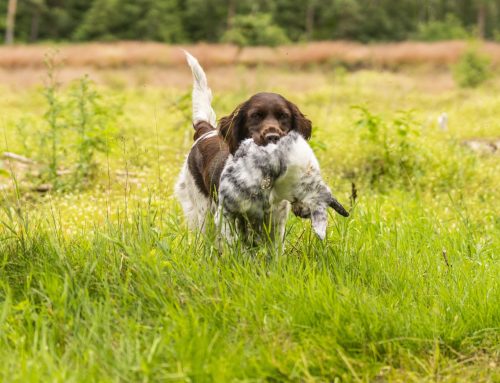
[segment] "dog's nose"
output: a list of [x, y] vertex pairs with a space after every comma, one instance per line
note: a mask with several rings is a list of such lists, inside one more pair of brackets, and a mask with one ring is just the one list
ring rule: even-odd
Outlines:
[[266, 144], [274, 143], [274, 144], [278, 142], [280, 138], [280, 135], [276, 133], [269, 133], [265, 135], [265, 140]]

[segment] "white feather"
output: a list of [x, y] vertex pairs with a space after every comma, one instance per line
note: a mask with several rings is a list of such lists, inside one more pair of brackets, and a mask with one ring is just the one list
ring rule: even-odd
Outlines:
[[208, 86], [207, 78], [203, 69], [196, 58], [186, 51], [184, 49], [188, 64], [192, 70], [193, 78], [192, 105], [193, 111], [192, 117], [194, 125], [195, 124], [201, 121], [209, 122], [214, 128], [216, 125], [216, 115], [211, 106], [212, 96], [211, 90]]
[[441, 130], [446, 131], [448, 128], [448, 116], [446, 112], [444, 112], [439, 115], [437, 120], [438, 122], [438, 124]]

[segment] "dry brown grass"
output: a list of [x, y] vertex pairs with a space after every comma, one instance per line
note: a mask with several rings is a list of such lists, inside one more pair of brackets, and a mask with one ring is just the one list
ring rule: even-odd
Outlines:
[[[320, 68], [313, 70], [303, 70], [292, 68], [275, 67], [257, 68], [242, 68], [235, 66], [210, 67], [206, 70], [210, 85], [218, 93], [244, 90], [249, 93], [265, 90], [279, 93], [288, 91], [299, 92], [307, 92], [331, 85], [336, 77], [335, 71]], [[65, 85], [86, 75], [95, 82], [115, 89], [138, 88], [144, 88], [148, 87], [168, 89], [189, 90], [192, 85], [192, 74], [186, 65], [177, 67], [163, 67], [141, 66], [125, 68], [61, 67], [57, 73], [57, 79], [60, 84]], [[409, 91], [415, 89], [424, 92], [441, 92], [455, 88], [450, 71], [426, 71], [403, 71], [388, 73], [381, 77], [377, 85], [383, 87], [384, 81], [395, 81], [401, 87]], [[6, 87], [12, 90], [20, 90], [42, 85], [46, 81], [47, 72], [43, 67], [38, 68], [0, 69], [0, 87]], [[366, 71], [362, 70], [351, 74], [355, 76], [363, 76]]]
[[[320, 42], [282, 46], [277, 48], [261, 47], [251, 47], [238, 50], [236, 46], [200, 44], [194, 45], [174, 46], [151, 42], [92, 43], [54, 46], [46, 45], [0, 47], [0, 68], [11, 69], [43, 67], [46, 53], [54, 49], [59, 51], [58, 55], [65, 65], [71, 67], [122, 68], [138, 66], [174, 67], [185, 64], [183, 54], [179, 48], [187, 49], [200, 59], [205, 67], [213, 67], [240, 64], [250, 66], [263, 65], [280, 65], [303, 66], [337, 62], [351, 67], [397, 68], [407, 66], [418, 66], [443, 67], [454, 63], [468, 44], [463, 41], [451, 41], [432, 43], [406, 42], [385, 44], [365, 45], [357, 43], [337, 41], [339, 42]], [[500, 43], [483, 43], [482, 50], [490, 56], [495, 65], [500, 64]]]

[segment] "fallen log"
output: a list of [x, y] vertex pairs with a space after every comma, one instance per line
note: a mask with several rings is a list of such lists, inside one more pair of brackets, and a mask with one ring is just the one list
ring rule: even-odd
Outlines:
[[7, 160], [9, 160], [19, 162], [25, 164], [36, 164], [36, 162], [26, 157], [15, 153], [9, 152], [4, 152], [2, 155], [2, 159]]

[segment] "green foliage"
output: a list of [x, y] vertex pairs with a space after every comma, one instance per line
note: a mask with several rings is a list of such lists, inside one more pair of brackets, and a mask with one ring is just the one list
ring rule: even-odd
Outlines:
[[[185, 33], [187, 41], [205, 41], [216, 42], [220, 41], [221, 37], [227, 28], [228, 18], [228, 0], [184, 0], [179, 5], [181, 17], [182, 27]], [[229, 0], [235, 3], [236, 7], [245, 5], [249, 0]]]
[[497, 42], [500, 42], [500, 29], [496, 29], [494, 32], [493, 36], [493, 40]]
[[64, 106], [58, 94], [59, 85], [56, 78], [56, 59], [55, 61], [56, 52], [52, 52], [46, 56], [47, 78], [43, 94], [47, 103], [47, 108], [44, 117], [49, 129], [41, 134], [41, 141], [42, 147], [49, 147], [48, 157], [50, 161], [48, 165], [48, 172], [50, 181], [57, 183], [57, 171], [59, 166], [60, 148], [60, 140], [61, 130], [65, 128], [61, 118], [63, 112]]
[[102, 0], [95, 1], [85, 15], [83, 22], [76, 29], [74, 36], [77, 40], [102, 40], [109, 41], [122, 39], [129, 40], [154, 40], [172, 43], [183, 41], [183, 32], [180, 17], [180, 13], [175, 0], [165, 0], [161, 1], [149, 0], [142, 0], [138, 1], [132, 0]]
[[462, 25], [458, 17], [452, 14], [447, 14], [444, 20], [435, 20], [426, 24], [420, 23], [416, 37], [417, 40], [429, 41], [465, 39], [469, 37], [469, 33], [467, 31]]
[[289, 41], [284, 31], [279, 27], [273, 24], [271, 15], [269, 14], [256, 13], [256, 14], [238, 16], [234, 17], [232, 27], [222, 36], [222, 41], [235, 44], [239, 46], [257, 46], [262, 45], [275, 46], [288, 43]]
[[455, 81], [460, 87], [469, 88], [477, 87], [486, 81], [491, 75], [490, 69], [491, 61], [489, 57], [480, 53], [476, 46], [470, 46], [461, 56], [458, 62], [453, 68], [453, 76]]
[[102, 96], [98, 94], [92, 82], [86, 76], [73, 85], [70, 98], [68, 104], [68, 126], [73, 129], [76, 134], [75, 150], [78, 154], [76, 169], [74, 173], [74, 179], [75, 185], [79, 185], [94, 177], [97, 170], [97, 164], [94, 159], [97, 152], [108, 153], [113, 139], [118, 132], [116, 126], [116, 119], [120, 112], [119, 108], [103, 100]]
[[[40, 147], [39, 158], [46, 167], [40, 182], [48, 181], [57, 189], [69, 189], [83, 186], [97, 174], [96, 153], [108, 153], [115, 137], [118, 132], [116, 122], [121, 113], [121, 108], [118, 104], [103, 99], [87, 76], [73, 82], [65, 93], [61, 90], [56, 78], [57, 65], [54, 54], [50, 54], [46, 60], [48, 77], [43, 92], [46, 102], [46, 109], [44, 116], [47, 128], [42, 128], [39, 133]], [[72, 182], [64, 182], [59, 175], [68, 171], [74, 176]], [[25, 124], [22, 120], [18, 125], [19, 133], [24, 134]], [[26, 140], [23, 144], [28, 151]]]
[[419, 125], [415, 120], [412, 111], [402, 111], [391, 121], [387, 122], [381, 116], [374, 114], [364, 107], [355, 105], [354, 109], [360, 112], [360, 118], [356, 121], [356, 125], [360, 132], [365, 153], [365, 162], [361, 165], [363, 176], [367, 177], [372, 185], [385, 187], [389, 184], [402, 186], [413, 184], [422, 171], [425, 160], [424, 150], [419, 144], [417, 139], [419, 135]]
[[[254, 18], [260, 19], [262, 14], [270, 15], [273, 27], [266, 32], [271, 35], [263, 41], [275, 44], [285, 36], [292, 41], [338, 39], [365, 41], [383, 41], [416, 38], [426, 40], [464, 38], [468, 35], [467, 31], [477, 30], [480, 8], [484, 13], [484, 32], [486, 38], [494, 38], [500, 19], [500, 0], [468, 0], [460, 1], [438, 0], [427, 1], [415, 0], [310, 0], [306, 1], [288, 0], [265, 1], [261, 0], [68, 0], [61, 1], [48, 0], [26, 0], [18, 2], [16, 21], [16, 40], [25, 42], [45, 40], [70, 41], [102, 40], [113, 41], [122, 39], [131, 40], [153, 40], [171, 43], [204, 41], [217, 42], [224, 36], [227, 41], [233, 41], [241, 46], [253, 44], [254, 39], [246, 36], [236, 24], [256, 24]], [[0, 34], [5, 33], [5, 17], [0, 19]], [[5, 15], [7, 0], [0, 3], [0, 14]], [[271, 28], [266, 23], [263, 28]], [[280, 27], [281, 32], [273, 26]], [[255, 27], [259, 28], [259, 21]]]
[[[40, 40], [73, 40], [73, 34], [75, 29], [80, 25], [93, 2], [86, 0], [66, 0], [62, 1], [44, 0], [17, 0], [16, 27], [16, 40], [32, 42]], [[2, 15], [6, 12], [1, 8], [6, 6], [7, 2], [0, 2], [0, 12]]]

